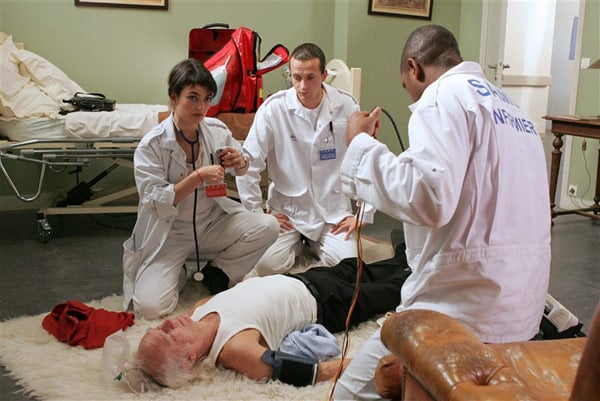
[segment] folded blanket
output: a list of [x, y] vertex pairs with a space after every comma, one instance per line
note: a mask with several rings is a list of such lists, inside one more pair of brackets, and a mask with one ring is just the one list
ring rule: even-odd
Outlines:
[[104, 344], [104, 342], [107, 337], [119, 330], [123, 330], [134, 324], [134, 314], [126, 312], [114, 312], [103, 309], [96, 309], [88, 306], [78, 301], [70, 301], [56, 305], [48, 315], [43, 318], [42, 325], [46, 330], [60, 341], [65, 342], [73, 346], [82, 346], [86, 349], [101, 348]]

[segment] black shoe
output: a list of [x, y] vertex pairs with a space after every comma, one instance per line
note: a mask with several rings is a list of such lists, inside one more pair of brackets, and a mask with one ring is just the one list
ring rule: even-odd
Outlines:
[[229, 279], [227, 275], [220, 269], [209, 264], [207, 264], [202, 270], [204, 277], [202, 281], [208, 289], [210, 294], [214, 295], [227, 289], [229, 285]]
[[403, 256], [406, 248], [405, 243], [405, 239], [404, 234], [402, 228], [395, 228], [391, 230], [390, 241], [394, 251], [395, 256], [398, 257], [399, 255]]
[[400, 244], [404, 244], [405, 242], [404, 233], [402, 228], [395, 228], [391, 230], [390, 239], [392, 245], [395, 250]]

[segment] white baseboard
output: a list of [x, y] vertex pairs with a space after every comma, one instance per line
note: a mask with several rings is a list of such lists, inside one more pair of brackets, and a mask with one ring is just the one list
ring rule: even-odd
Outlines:
[[580, 200], [582, 199], [578, 198], [578, 204], [575, 203], [571, 197], [567, 195], [560, 196], [559, 202], [557, 202], [557, 207], [562, 210], [574, 210], [582, 208], [582, 206], [587, 208], [592, 206], [594, 202], [590, 198], [590, 200], [586, 199]]

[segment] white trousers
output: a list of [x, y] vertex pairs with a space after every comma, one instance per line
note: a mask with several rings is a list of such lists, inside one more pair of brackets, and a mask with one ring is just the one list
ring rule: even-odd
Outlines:
[[[277, 238], [279, 227], [277, 220], [271, 215], [246, 212], [232, 214], [223, 214], [219, 216], [203, 230], [198, 230], [200, 260], [210, 261], [212, 265], [221, 269], [229, 278], [230, 286], [236, 285], [250, 271], [265, 251]], [[176, 307], [181, 286], [181, 277], [185, 260], [195, 252], [193, 226], [189, 224], [170, 232], [164, 245], [159, 253], [144, 269], [140, 269], [135, 279], [133, 301], [134, 310], [147, 319], [154, 319], [172, 312]]]
[[382, 343], [380, 337], [380, 330], [378, 329], [363, 345], [358, 351], [338, 381], [336, 385], [334, 396], [334, 401], [344, 401], [355, 400], [359, 401], [374, 400], [382, 400], [382, 398], [377, 392], [374, 378], [376, 366], [382, 357], [391, 353]]
[[[301, 234], [297, 230], [293, 229], [279, 234], [278, 238], [257, 263], [255, 269], [250, 275], [254, 275], [265, 276], [275, 274], [281, 274], [289, 272], [295, 264], [295, 258], [303, 252], [303, 246]], [[322, 233], [317, 241], [306, 240], [309, 247], [319, 260], [319, 266], [335, 266], [344, 258], [356, 257], [356, 241], [353, 233], [348, 240], [345, 240], [346, 232], [339, 233], [335, 235], [331, 233], [333, 225], [327, 224], [324, 228]]]

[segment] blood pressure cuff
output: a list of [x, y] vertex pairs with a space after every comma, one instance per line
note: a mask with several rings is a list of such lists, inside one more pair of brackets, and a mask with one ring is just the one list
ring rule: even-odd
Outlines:
[[299, 387], [314, 384], [316, 381], [318, 365], [318, 360], [313, 358], [305, 357], [278, 351], [267, 350], [263, 354], [261, 359], [266, 363], [273, 367], [272, 379], [276, 380]]

